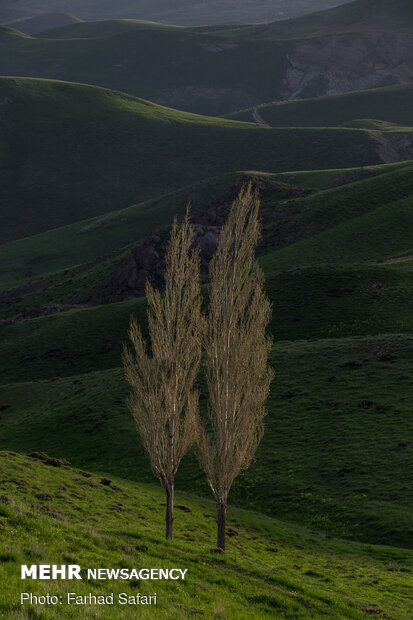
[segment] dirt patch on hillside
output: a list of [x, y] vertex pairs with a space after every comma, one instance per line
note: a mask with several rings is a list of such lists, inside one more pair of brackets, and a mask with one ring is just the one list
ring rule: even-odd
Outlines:
[[413, 34], [407, 33], [376, 32], [363, 35], [348, 33], [323, 37], [314, 37], [299, 42], [293, 46], [288, 56], [288, 66], [281, 89], [281, 98], [292, 99], [314, 97], [330, 94], [339, 94], [352, 91], [412, 82], [413, 78]]

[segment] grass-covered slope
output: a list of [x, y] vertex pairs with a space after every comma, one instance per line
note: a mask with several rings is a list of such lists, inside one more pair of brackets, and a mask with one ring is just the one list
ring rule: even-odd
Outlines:
[[[102, 476], [81, 471], [66, 465], [52, 467], [46, 462], [3, 451], [0, 456], [4, 479], [0, 507], [2, 551], [1, 580], [9, 586], [2, 591], [1, 614], [11, 619], [21, 617], [19, 565], [29, 560], [34, 563], [80, 564], [82, 568], [188, 568], [185, 581], [177, 583], [166, 581], [142, 581], [76, 582], [77, 594], [114, 592], [116, 601], [119, 593], [150, 595], [157, 592], [157, 605], [141, 613], [157, 618], [189, 617], [199, 614], [206, 618], [305, 618], [325, 617], [363, 619], [368, 613], [407, 620], [410, 616], [409, 580], [412, 570], [412, 552], [387, 546], [378, 547], [329, 539], [299, 527], [295, 527], [243, 510], [231, 509], [229, 515], [229, 549], [225, 557], [212, 551], [215, 532], [214, 504], [178, 492], [175, 525], [174, 543], [163, 541], [163, 495], [160, 489], [116, 479], [108, 485], [101, 484]], [[93, 609], [94, 617], [135, 618], [138, 607], [116, 605]], [[73, 588], [73, 582], [36, 582], [36, 594], [67, 595]], [[59, 609], [59, 617], [90, 617], [91, 609], [62, 605]], [[28, 606], [25, 612], [31, 616], [55, 617], [56, 609]]]
[[240, 41], [234, 42], [232, 34], [226, 36], [214, 31], [194, 30], [144, 22], [116, 20], [81, 24], [62, 29], [67, 38], [61, 39], [55, 29], [51, 34], [52, 38], [27, 38], [10, 29], [0, 27], [0, 75], [50, 78], [92, 84], [118, 90], [176, 108], [198, 113], [219, 115], [275, 99], [286, 65], [288, 44], [276, 40], [257, 44], [247, 36]]
[[[267, 290], [274, 304], [274, 310], [271, 330], [277, 340], [288, 340], [369, 335], [397, 331], [407, 333], [413, 333], [413, 291], [410, 260], [405, 262], [351, 269], [330, 268], [296, 269], [286, 273], [268, 274]], [[60, 279], [60, 286], [21, 297], [17, 300], [3, 301], [1, 318], [7, 320], [0, 327], [0, 335], [2, 344], [1, 383], [47, 379], [56, 376], [66, 376], [117, 367], [121, 356], [122, 343], [125, 341], [130, 315], [135, 314], [143, 325], [145, 305], [143, 298], [107, 305], [77, 308], [33, 319], [12, 321], [16, 316], [23, 315], [31, 308], [39, 308], [62, 304], [73, 305], [83, 301], [93, 290], [82, 290], [83, 300], [76, 295], [76, 289], [82, 285], [73, 275]], [[98, 271], [95, 277], [103, 276]]]
[[[275, 308], [271, 328], [276, 341], [272, 359], [276, 372], [267, 420], [267, 431], [253, 466], [235, 483], [231, 500], [344, 536], [408, 546], [413, 529], [407, 465], [411, 459], [411, 420], [409, 404], [413, 363], [411, 342], [413, 310], [411, 213], [412, 187], [411, 163], [361, 170], [306, 172], [271, 175], [275, 179], [316, 190], [313, 194], [282, 199], [269, 189], [263, 196], [264, 242], [262, 262], [267, 274], [267, 289]], [[131, 313], [144, 325], [144, 299], [68, 311], [55, 315], [3, 324], [0, 329], [2, 345], [0, 447], [26, 451], [42, 450], [67, 458], [82, 467], [113, 472], [129, 478], [150, 480], [149, 466], [136, 438], [125, 402], [127, 389], [120, 368], [121, 351]], [[79, 303], [96, 291], [96, 280], [103, 287], [110, 274], [110, 266], [96, 264], [84, 277], [73, 270], [44, 280], [44, 288], [3, 303], [0, 318], [10, 320], [35, 308], [57, 303]], [[206, 487], [191, 457], [185, 461], [177, 479], [181, 488], [205, 494]], [[126, 214], [136, 226], [155, 225], [148, 205], [140, 212], [136, 207]], [[185, 194], [161, 199], [158, 214], [167, 221]], [[198, 187], [198, 200], [207, 200], [209, 183]], [[219, 180], [223, 192], [238, 176]], [[66, 241], [76, 232], [69, 226]]]
[[[377, 176], [372, 176], [350, 183], [335, 187], [304, 197], [278, 203], [272, 211], [273, 222], [266, 223], [265, 229], [267, 244], [263, 264], [268, 271], [320, 265], [357, 265], [372, 261], [381, 261], [411, 253], [413, 245], [410, 222], [413, 215], [413, 180], [412, 165], [400, 168], [390, 168], [388, 172]], [[279, 255], [281, 261], [277, 268], [271, 259]]]
[[[23, 285], [34, 279], [91, 261], [96, 261], [113, 252], [122, 252], [126, 246], [139, 243], [152, 230], [169, 224], [174, 214], [182, 213], [190, 201], [196, 211], [207, 211], [211, 205], [228, 195], [245, 178], [261, 179], [263, 183], [269, 182], [269, 186], [262, 196], [263, 206], [265, 249], [267, 253], [306, 238], [384, 205], [389, 205], [413, 195], [412, 163], [407, 162], [400, 164], [374, 166], [362, 169], [336, 170], [267, 174], [257, 172], [228, 174], [192, 184], [183, 189], [122, 209], [2, 245], [0, 249], [0, 264], [3, 268], [0, 277], [0, 289], [4, 290]], [[282, 182], [285, 192], [290, 186], [293, 198], [281, 200], [271, 188], [271, 181]], [[294, 192], [304, 188], [314, 192], [304, 199], [294, 197]]]
[[361, 215], [318, 234], [266, 255], [262, 261], [264, 268], [271, 271], [322, 265], [343, 265], [350, 266], [363, 263], [389, 261], [396, 258], [411, 257], [413, 244], [412, 224], [413, 220], [412, 197], [379, 207], [375, 211]]
[[[335, 534], [366, 541], [410, 547], [413, 533], [410, 463], [413, 455], [410, 438], [413, 431], [409, 402], [413, 361], [411, 353], [412, 336], [387, 336], [278, 343], [274, 348], [272, 360], [276, 373], [269, 402], [265, 436], [252, 466], [236, 480], [230, 495], [232, 504], [251, 508]], [[39, 381], [5, 385], [0, 390], [1, 419], [0, 448], [30, 452], [39, 450], [68, 459], [79, 467], [108, 472], [127, 478], [149, 482], [152, 477], [147, 459], [136, 435], [132, 418], [126, 407], [127, 388], [120, 367], [108, 370]], [[177, 478], [178, 488], [204, 495], [209, 492], [193, 456], [184, 459]], [[72, 357], [66, 359], [66, 367], [76, 369]]]
[[[265, 123], [275, 127], [286, 127], [291, 126], [298, 127], [339, 126], [357, 119], [373, 119], [385, 121], [403, 126], [413, 126], [413, 85], [403, 85], [337, 95], [333, 95], [310, 99], [265, 104], [256, 108]], [[251, 122], [255, 119], [253, 115], [255, 108], [229, 115], [229, 118]]]
[[217, 174], [253, 168], [270, 171], [326, 167], [327, 162], [334, 167], [380, 163], [374, 139], [365, 130], [339, 129], [314, 130], [310, 129], [279, 130], [179, 112], [122, 94], [94, 87], [51, 81], [3, 77], [0, 81], [0, 95], [2, 102], [2, 137], [4, 146], [0, 163], [0, 174], [4, 180], [0, 189], [1, 219], [0, 241], [4, 242], [112, 211]]
[[[279, 21], [265, 25], [221, 28], [168, 27], [147, 21], [113, 20], [79, 24], [51, 31], [37, 38], [24, 38], [0, 30], [0, 75], [41, 77], [93, 84], [123, 91], [167, 106], [203, 114], [222, 115], [274, 100], [308, 97], [334, 92], [345, 92], [412, 81], [412, 53], [406, 36], [399, 28], [410, 28], [413, 21], [406, 16], [406, 0], [398, 0], [393, 9], [387, 4], [380, 12], [371, 1], [360, 0], [333, 10], [298, 19]], [[379, 21], [367, 21], [361, 16], [374, 13]], [[393, 16], [386, 21], [386, 14]]]
[[114, 251], [122, 251], [125, 246], [138, 243], [154, 230], [170, 224], [174, 216], [183, 214], [189, 202], [198, 210], [207, 210], [213, 200], [217, 200], [244, 177], [244, 173], [234, 173], [197, 182], [185, 188], [159, 196], [135, 205], [86, 220], [81, 221], [25, 238], [0, 246], [0, 265], [6, 267], [0, 271], [0, 290], [15, 287], [33, 279], [103, 257]]

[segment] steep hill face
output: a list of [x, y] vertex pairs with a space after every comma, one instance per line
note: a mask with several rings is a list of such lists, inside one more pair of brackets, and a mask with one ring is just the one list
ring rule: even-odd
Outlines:
[[348, 33], [344, 34], [310, 38], [294, 43], [288, 54], [288, 65], [284, 74], [279, 93], [281, 99], [291, 99], [341, 93], [406, 83], [413, 81], [413, 33], [376, 32], [375, 33], [357, 34]]
[[413, 6], [409, 0], [357, 0], [338, 7], [292, 20], [252, 27], [249, 32], [254, 38], [271, 39], [288, 39], [292, 42], [287, 54], [288, 63], [279, 92], [279, 99], [290, 99], [340, 93], [413, 81]]

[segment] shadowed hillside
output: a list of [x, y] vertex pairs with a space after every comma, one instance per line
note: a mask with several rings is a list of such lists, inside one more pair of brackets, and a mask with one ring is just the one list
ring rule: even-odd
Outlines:
[[254, 114], [256, 110], [264, 123], [275, 127], [290, 126], [299, 127], [340, 126], [356, 119], [373, 119], [385, 121], [403, 126], [413, 126], [413, 84], [402, 86], [396, 86], [359, 92], [286, 102], [274, 102], [228, 115], [228, 118], [250, 122], [255, 121]]
[[375, 140], [363, 129], [305, 129], [281, 130], [188, 114], [161, 107], [126, 95], [92, 87], [51, 81], [2, 78], [0, 82], [0, 97], [2, 101], [3, 140], [6, 146], [1, 163], [3, 182], [0, 191], [2, 213], [0, 238], [4, 242], [121, 208], [160, 194], [215, 175], [254, 167], [266, 171], [285, 171], [289, 169], [325, 168], [328, 162], [336, 167], [359, 166], [381, 162]]
[[[50, 31], [40, 38], [23, 38], [7, 30], [0, 31], [0, 74], [51, 78], [92, 84], [120, 90], [168, 106], [202, 114], [221, 115], [274, 100], [306, 98], [413, 82], [413, 24], [410, 5], [403, 0], [396, 3], [381, 2], [377, 11], [370, 0], [360, 0], [331, 10], [297, 19], [255, 26], [219, 28], [169, 28], [151, 23], [116, 20], [72, 25]], [[365, 15], [376, 16], [366, 21]]]
[[81, 20], [67, 13], [48, 13], [26, 19], [22, 19], [9, 25], [14, 28], [23, 33], [32, 35], [54, 28], [60, 28], [71, 24], [80, 23]]
[[[253, 173], [262, 195], [263, 240], [259, 250], [266, 273], [266, 287], [275, 309], [270, 328], [276, 339], [271, 361], [277, 373], [268, 405], [267, 430], [255, 463], [235, 484], [231, 500], [339, 535], [377, 542], [409, 545], [413, 526], [406, 464], [411, 458], [409, 400], [413, 324], [412, 255], [412, 167], [411, 163], [362, 169], [296, 172], [273, 175]], [[28, 270], [32, 262], [34, 290], [22, 290], [2, 301], [0, 333], [2, 348], [0, 406], [2, 414], [0, 446], [23, 451], [42, 450], [71, 460], [78, 466], [150, 481], [149, 466], [132, 432], [133, 423], [125, 405], [126, 389], [119, 366], [130, 315], [134, 314], [145, 329], [144, 298], [96, 306], [96, 301], [131, 248], [122, 246], [128, 228], [135, 229], [136, 237], [161, 224], [160, 236], [165, 238], [174, 211], [182, 211], [193, 190], [195, 223], [201, 203], [208, 214], [208, 194], [213, 199], [210, 214], [229, 199], [227, 195], [241, 179], [236, 175], [215, 180], [216, 194], [207, 183], [162, 198], [150, 203], [109, 215], [106, 232], [103, 217], [48, 233], [51, 248], [62, 243], [67, 255], [73, 238], [74, 257], [96, 259], [47, 276], [56, 264], [50, 250], [41, 266], [41, 239], [27, 239], [18, 243]], [[202, 495], [207, 490], [192, 457], [187, 457], [178, 476], [179, 487]], [[113, 235], [119, 235], [119, 250], [108, 257], [98, 258], [105, 249], [97, 243], [102, 233], [110, 235], [112, 225]], [[4, 245], [3, 261], [14, 264], [20, 253]], [[86, 254], [78, 237], [83, 229], [88, 236], [91, 254]], [[159, 256], [159, 237], [152, 248], [147, 246], [148, 256]], [[204, 382], [200, 380], [201, 402], [205, 405]], [[134, 277], [133, 265], [126, 277]], [[44, 277], [36, 282], [35, 273]]]
[[[38, 12], [53, 11], [57, 10], [76, 14], [87, 20], [94, 20], [127, 18], [155, 20], [166, 23], [173, 23], [187, 25], [224, 23], [257, 22], [283, 19], [326, 8], [336, 5], [334, 0], [291, 0], [287, 3], [282, 0], [205, 0], [195, 3], [188, 0], [118, 0], [114, 3], [107, 0], [90, 0], [86, 2], [81, 0], [19, 0], [17, 5], [11, 0], [3, 0], [0, 12], [0, 19], [11, 18], [18, 16], [20, 12], [29, 11]], [[350, 0], [335, 0], [343, 3]]]

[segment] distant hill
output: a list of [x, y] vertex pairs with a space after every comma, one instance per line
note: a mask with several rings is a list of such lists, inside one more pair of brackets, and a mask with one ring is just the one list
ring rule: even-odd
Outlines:
[[61, 27], [52, 28], [41, 33], [39, 36], [44, 39], [91, 39], [98, 38], [98, 39], [115, 37], [124, 33], [136, 32], [150, 30], [155, 31], [166, 31], [180, 33], [186, 32], [183, 27], [142, 20], [128, 19], [118, 19], [116, 20], [88, 21], [80, 21], [75, 24], [71, 24]]
[[9, 23], [8, 25], [26, 34], [32, 35], [54, 28], [59, 28], [71, 24], [80, 23], [81, 20], [67, 13], [45, 13], [31, 18], [18, 20], [18, 21]]
[[142, 200], [218, 174], [254, 168], [271, 172], [312, 168], [360, 166], [382, 162], [376, 142], [367, 131], [356, 129], [274, 129], [175, 111], [124, 94], [89, 86], [51, 81], [19, 78], [0, 78], [0, 100], [2, 104], [2, 137], [4, 146], [0, 166], [1, 242], [10, 240], [125, 207]]
[[152, 20], [168, 23], [187, 25], [245, 22], [250, 23], [284, 19], [327, 8], [333, 6], [339, 2], [343, 3], [350, 0], [290, 0], [286, 2], [282, 0], [203, 0], [197, 3], [190, 0], [119, 0], [115, 2], [108, 0], [36, 0], [19, 0], [18, 5], [11, 0], [3, 0], [0, 16], [8, 14], [18, 15], [20, 11], [30, 11], [34, 13], [41, 11], [73, 13], [86, 20], [94, 20], [126, 18]]
[[404, 0], [399, 0], [392, 5], [382, 1], [377, 12], [368, 0], [360, 0], [331, 10], [292, 20], [252, 26], [220, 28], [169, 27], [145, 21], [115, 20], [80, 23], [46, 31], [37, 38], [25, 39], [4, 29], [0, 33], [0, 75], [40, 77], [88, 83], [119, 90], [171, 107], [202, 114], [222, 115], [275, 100], [308, 98], [413, 82], [413, 50], [410, 14], [411, 10]]
[[283, 127], [293, 126], [298, 127], [339, 126], [360, 119], [374, 119], [407, 126], [413, 126], [413, 84], [389, 87], [339, 95], [335, 95], [292, 101], [270, 103], [229, 115], [228, 118], [250, 122], [256, 120], [257, 113], [264, 123], [276, 127]]
[[197, 113], [218, 115], [274, 99], [277, 95], [277, 84], [281, 84], [287, 57], [288, 45], [274, 41], [270, 45], [252, 42], [248, 39], [237, 43], [218, 32], [208, 33], [129, 20], [76, 24], [62, 28], [65, 38], [59, 39], [59, 29], [52, 30], [52, 38], [24, 38], [15, 31], [0, 27], [0, 75], [21, 76], [50, 78], [92, 84], [123, 91], [164, 105]]
[[395, 30], [411, 32], [413, 28], [413, 6], [409, 0], [354, 0], [349, 3], [343, 3], [332, 8], [317, 12], [313, 12], [296, 18], [257, 25], [251, 28], [255, 36], [268, 37], [280, 36], [290, 37], [310, 35], [333, 34], [348, 32], [369, 32]]

